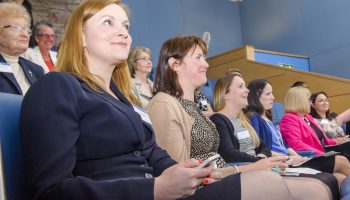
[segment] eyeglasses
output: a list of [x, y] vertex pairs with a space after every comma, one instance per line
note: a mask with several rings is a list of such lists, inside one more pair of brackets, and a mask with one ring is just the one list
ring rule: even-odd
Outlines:
[[54, 39], [58, 36], [54, 34], [38, 34], [35, 36], [43, 37], [47, 39], [52, 38], [50, 39]]
[[152, 62], [152, 58], [150, 57], [139, 57], [141, 58], [136, 58], [135, 61], [139, 60], [148, 61]]
[[14, 31], [18, 33], [20, 33], [24, 31], [25, 32], [30, 36], [32, 34], [32, 30], [28, 27], [23, 27], [19, 25], [14, 24], [12, 25], [7, 25], [2, 27], [3, 29], [5, 28], [9, 28]]

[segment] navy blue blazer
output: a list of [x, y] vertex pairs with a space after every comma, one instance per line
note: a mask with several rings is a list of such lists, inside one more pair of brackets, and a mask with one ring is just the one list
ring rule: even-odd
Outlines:
[[[30, 84], [31, 85], [36, 81], [43, 76], [44, 76], [44, 71], [42, 67], [24, 58], [20, 57], [19, 58], [19, 64], [22, 68], [25, 75], [25, 76]], [[23, 95], [23, 93], [13, 73], [10, 73], [0, 72], [0, 92], [10, 93], [14, 94]], [[6, 63], [6, 60], [0, 55], [0, 62], [2, 63]]]
[[167, 168], [175, 164], [175, 161], [170, 158], [166, 152], [157, 146], [151, 125], [143, 121], [139, 114], [135, 112], [132, 106], [116, 87], [112, 84], [111, 89], [120, 100], [117, 100], [107, 93], [94, 91], [84, 82], [70, 73], [51, 72], [35, 83], [29, 90], [23, 100], [20, 121], [20, 126], [24, 157], [24, 163], [28, 189], [33, 199], [50, 200], [61, 199], [92, 199], [96, 200], [117, 199], [147, 200], [153, 199], [154, 187], [154, 176], [158, 176]]
[[[256, 162], [259, 158], [240, 151], [240, 146], [238, 138], [234, 134], [234, 128], [230, 120], [224, 115], [219, 113], [216, 113], [210, 117], [211, 120], [215, 125], [220, 137], [219, 153], [226, 162]], [[269, 147], [267, 147], [260, 139], [260, 146], [255, 149], [256, 155], [261, 153], [269, 157], [271, 156], [271, 151]]]

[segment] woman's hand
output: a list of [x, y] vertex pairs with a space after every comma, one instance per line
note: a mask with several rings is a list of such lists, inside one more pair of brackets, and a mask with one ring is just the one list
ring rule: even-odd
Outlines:
[[[264, 159], [262, 159], [254, 163], [244, 166], [240, 166], [240, 171], [247, 171], [261, 169], [265, 169], [270, 170], [275, 166], [279, 166], [282, 170], [288, 167], [288, 164], [285, 162], [288, 160], [288, 156], [284, 156], [284, 155], [282, 156], [275, 156]], [[247, 167], [247, 169], [244, 169], [244, 167]]]
[[298, 165], [303, 162], [309, 159], [310, 158], [306, 158], [298, 155], [296, 156], [290, 156], [290, 158], [288, 162], [287, 163], [287, 164], [292, 165]]
[[333, 139], [335, 140], [337, 144], [341, 144], [346, 142], [349, 141], [349, 135], [345, 135], [347, 136], [340, 137]]
[[214, 172], [214, 164], [210, 165], [204, 168], [196, 168], [200, 163], [199, 161], [192, 159], [179, 163], [165, 170], [159, 177], [155, 178], [154, 189], [154, 200], [173, 200], [182, 198], [190, 196], [194, 194], [198, 186], [202, 184], [206, 185], [221, 179], [222, 175], [218, 172]]

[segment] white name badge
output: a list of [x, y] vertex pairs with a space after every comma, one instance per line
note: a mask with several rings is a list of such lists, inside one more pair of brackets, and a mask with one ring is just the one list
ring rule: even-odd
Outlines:
[[237, 134], [238, 139], [240, 140], [248, 138], [250, 138], [250, 135], [248, 129], [244, 128], [240, 129], [239, 129], [236, 134]]
[[10, 64], [6, 63], [0, 63], [0, 72], [11, 73], [13, 73], [12, 69]]
[[141, 108], [135, 105], [133, 105], [133, 107], [134, 111], [138, 113], [141, 117], [141, 119], [145, 122], [149, 124], [152, 124], [150, 119], [147, 113]]

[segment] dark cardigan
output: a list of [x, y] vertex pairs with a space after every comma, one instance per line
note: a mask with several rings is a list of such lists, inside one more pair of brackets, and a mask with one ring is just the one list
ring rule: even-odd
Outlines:
[[[230, 120], [224, 115], [219, 113], [215, 113], [210, 119], [215, 125], [220, 137], [219, 153], [223, 158], [227, 162], [256, 162], [259, 158], [240, 151], [239, 152], [240, 146], [238, 139], [234, 134], [234, 128]], [[267, 146], [260, 140], [260, 146], [255, 149], [256, 154], [263, 154], [270, 158], [271, 155], [271, 149]]]

